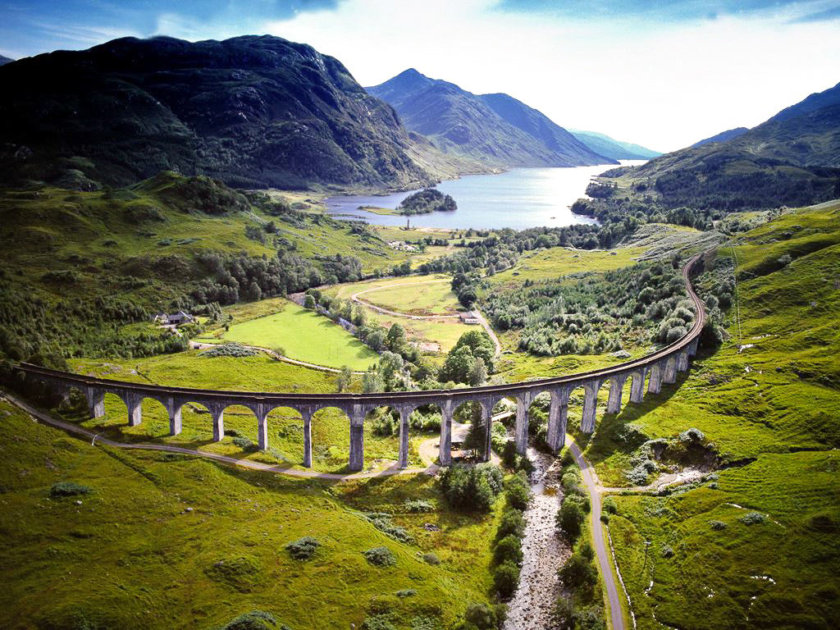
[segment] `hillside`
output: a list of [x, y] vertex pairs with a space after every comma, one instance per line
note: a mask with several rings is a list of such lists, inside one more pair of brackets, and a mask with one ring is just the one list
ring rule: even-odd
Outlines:
[[412, 68], [379, 85], [367, 88], [368, 92], [392, 105], [407, 128], [426, 137], [443, 153], [480, 162], [487, 169], [533, 166], [571, 166], [612, 163], [585, 147], [564, 130], [539, 112], [508, 96], [501, 94], [477, 96], [449, 82], [428, 78]]
[[745, 127], [738, 127], [721, 132], [715, 135], [697, 142], [690, 146], [692, 148], [696, 148], [714, 142], [724, 142], [736, 138], [750, 130]]
[[321, 54], [311, 47], [270, 36], [246, 36], [220, 41], [189, 42], [163, 37], [144, 40], [123, 38], [80, 52], [61, 51], [22, 60], [0, 67], [0, 82], [4, 87], [0, 102], [0, 182], [16, 186], [34, 179], [86, 191], [102, 185], [127, 185], [169, 169], [188, 175], [205, 174], [233, 186], [249, 188], [303, 188], [314, 184], [375, 188], [412, 188], [431, 182], [432, 177], [408, 155], [412, 143], [391, 107], [367, 94], [338, 60]]
[[710, 208], [728, 211], [793, 206], [823, 201], [840, 196], [840, 84], [786, 109], [764, 123], [728, 141], [711, 143], [671, 153], [653, 160], [629, 173], [631, 178], [656, 191], [667, 208], [687, 206], [700, 210]]
[[0, 55], [0, 66], [5, 65], [14, 61], [13, 59]]
[[[829, 628], [838, 614], [840, 551], [836, 535], [840, 526], [840, 483], [838, 479], [840, 432], [834, 410], [840, 407], [840, 339], [835, 328], [840, 309], [836, 264], [840, 253], [840, 202], [788, 212], [734, 239], [733, 247], [722, 247], [705, 259], [706, 273], [697, 280], [703, 294], [716, 285], [730, 287], [732, 297], [724, 318], [727, 338], [717, 352], [704, 351], [678, 385], [604, 420], [586, 450], [605, 486], [633, 486], [627, 475], [650, 459], [658, 474], [684, 467], [702, 467], [707, 473], [703, 480], [662, 495], [616, 495], [617, 513], [610, 518], [609, 528], [639, 628], [796, 627]], [[690, 427], [700, 430], [699, 441], [684, 437]]]
[[645, 160], [657, 157], [662, 154], [639, 145], [616, 140], [604, 134], [590, 131], [584, 131], [572, 130], [571, 134], [581, 142], [595, 152], [615, 160]]

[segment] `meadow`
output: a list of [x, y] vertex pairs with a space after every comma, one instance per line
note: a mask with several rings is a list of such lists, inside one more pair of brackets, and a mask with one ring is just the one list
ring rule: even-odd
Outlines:
[[[387, 618], [397, 627], [443, 628], [451, 626], [470, 602], [487, 602], [490, 585], [490, 545], [499, 515], [471, 516], [448, 511], [433, 478], [424, 476], [378, 478], [337, 485], [245, 470], [190, 457], [96, 446], [36, 423], [7, 403], [0, 401], [4, 425], [16, 440], [0, 445], [5, 464], [0, 470], [0, 530], [15, 533], [14, 542], [0, 549], [0, 625], [7, 627], [91, 628], [95, 627], [218, 628], [238, 615], [256, 609], [265, 610], [290, 628], [346, 629], [350, 623], [360, 629], [366, 618]], [[387, 510], [413, 540], [401, 543], [378, 530], [359, 511]], [[319, 543], [311, 560], [294, 560], [284, 546], [305, 536], [314, 537]], [[384, 545], [397, 559], [393, 567], [378, 567], [367, 562], [362, 552]], [[59, 496], [50, 490], [57, 482], [74, 482], [88, 491], [76, 496]], [[420, 514], [408, 512], [406, 498], [426, 500], [432, 511]], [[433, 554], [440, 564], [433, 564], [423, 554]], [[437, 530], [429, 531], [423, 524], [434, 524]]]

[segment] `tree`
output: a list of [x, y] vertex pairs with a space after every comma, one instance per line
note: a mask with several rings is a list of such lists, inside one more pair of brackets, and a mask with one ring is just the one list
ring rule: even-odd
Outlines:
[[493, 360], [495, 352], [495, 346], [492, 340], [487, 333], [483, 330], [474, 329], [461, 335], [453, 350], [463, 347], [469, 347], [473, 356], [482, 358], [488, 370], [492, 372], [493, 368]]
[[389, 349], [393, 351], [398, 351], [406, 342], [406, 335], [404, 327], [398, 323], [394, 323], [387, 332], [387, 344]]
[[439, 373], [439, 377], [442, 382], [451, 381], [458, 383], [470, 384], [470, 374], [473, 368], [475, 361], [472, 351], [469, 346], [455, 346], [449, 353]]
[[313, 311], [316, 307], [316, 303], [315, 299], [312, 295], [306, 294], [304, 301], [304, 307]]
[[347, 366], [343, 366], [336, 380], [337, 389], [339, 393], [345, 391], [349, 386], [351, 382], [352, 378], [352, 373], [351, 369]]
[[468, 375], [468, 383], [473, 386], [478, 386], [484, 383], [487, 377], [487, 371], [483, 359], [479, 357], [474, 359]]

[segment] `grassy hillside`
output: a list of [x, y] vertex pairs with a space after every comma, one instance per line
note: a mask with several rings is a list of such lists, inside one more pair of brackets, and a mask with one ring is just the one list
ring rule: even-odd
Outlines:
[[[2, 447], [0, 528], [6, 543], [0, 551], [0, 625], [9, 628], [217, 628], [239, 614], [255, 609], [265, 610], [295, 630], [307, 628], [344, 629], [353, 622], [358, 629], [367, 617], [387, 614], [396, 628], [412, 628], [425, 619], [424, 628], [449, 627], [470, 601], [488, 601], [490, 548], [496, 517], [467, 517], [447, 511], [432, 479], [425, 476], [379, 479], [336, 485], [248, 471], [187, 457], [139, 452], [126, 452], [87, 443], [37, 424], [5, 402], [0, 402], [4, 429], [16, 438]], [[394, 523], [405, 528], [415, 543], [400, 543], [379, 531], [356, 510], [391, 512]], [[293, 560], [284, 545], [308, 535], [320, 542], [310, 561]], [[396, 566], [381, 568], [367, 562], [362, 552], [383, 545], [396, 556]], [[51, 496], [52, 485], [66, 480], [88, 487], [90, 493], [63, 497]], [[403, 506], [406, 498], [429, 500], [433, 512], [412, 514]], [[439, 566], [424, 561], [423, 553], [437, 554]], [[428, 532], [423, 523], [434, 523], [441, 531]]]
[[[840, 435], [835, 412], [840, 406], [840, 343], [836, 323], [840, 309], [840, 202], [787, 213], [735, 239], [734, 248], [718, 249], [713, 271], [700, 279], [700, 284], [737, 278], [736, 300], [728, 313], [728, 341], [714, 354], [701, 355], [689, 374], [638, 406], [629, 406], [616, 418], [605, 418], [586, 450], [605, 486], [631, 484], [625, 474], [647, 459], [645, 440], [668, 440], [668, 446], [656, 464], [661, 471], [684, 465], [723, 467], [700, 483], [668, 496], [617, 496], [618, 512], [609, 526], [640, 628], [673, 627], [830, 627], [840, 612], [840, 544], [840, 482], [838, 478]], [[677, 436], [692, 427], [705, 435], [698, 443]]]

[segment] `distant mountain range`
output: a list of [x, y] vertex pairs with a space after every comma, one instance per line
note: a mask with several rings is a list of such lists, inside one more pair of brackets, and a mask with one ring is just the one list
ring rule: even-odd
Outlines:
[[[59, 51], [0, 66], [0, 180], [9, 185], [42, 180], [75, 188], [128, 184], [166, 170], [209, 175], [233, 186], [299, 188], [315, 184], [376, 188], [412, 188], [432, 183], [435, 178], [415, 160], [416, 147], [391, 107], [366, 93], [340, 62], [307, 46], [268, 36], [245, 36], [222, 41], [189, 42], [163, 37], [144, 40], [124, 38], [79, 52]], [[435, 157], [425, 148], [424, 158], [431, 165]]]
[[595, 152], [615, 160], [629, 160], [650, 159], [662, 155], [662, 153], [648, 149], [642, 146], [635, 144], [616, 140], [604, 134], [596, 132], [589, 131], [569, 130], [575, 137]]
[[695, 148], [714, 142], [724, 142], [736, 138], [750, 130], [745, 127], [737, 127], [717, 134], [711, 137], [699, 141], [693, 144], [690, 148]]
[[0, 55], [0, 66], [10, 63], [15, 60], [10, 58]]
[[475, 95], [452, 83], [427, 77], [412, 68], [379, 85], [367, 88], [368, 92], [393, 106], [407, 129], [423, 135], [438, 149], [445, 154], [468, 159], [493, 168], [548, 166], [572, 166], [615, 163], [614, 159], [608, 158], [592, 150], [543, 114], [506, 94]]
[[840, 84], [823, 92], [815, 94], [780, 112], [765, 122], [728, 140], [710, 142], [661, 156], [632, 171], [633, 177], [653, 184], [667, 206], [688, 206], [731, 210], [799, 205], [840, 197]]

